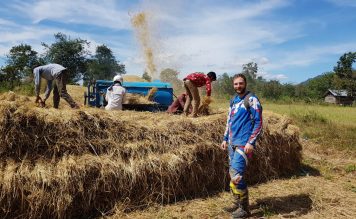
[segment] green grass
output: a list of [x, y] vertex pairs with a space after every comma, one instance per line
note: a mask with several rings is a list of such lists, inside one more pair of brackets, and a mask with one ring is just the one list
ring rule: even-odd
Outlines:
[[356, 165], [354, 164], [350, 164], [345, 167], [345, 171], [348, 173], [355, 172], [356, 170]]
[[333, 105], [329, 105], [295, 104], [283, 104], [267, 103], [269, 102], [263, 104], [264, 109], [277, 113], [286, 115], [292, 118], [301, 129], [301, 134], [303, 138], [312, 140], [323, 146], [338, 149], [345, 149], [355, 151], [356, 149], [356, 107], [346, 107]]
[[344, 125], [355, 126], [356, 124], [356, 107], [347, 107], [332, 105], [328, 105], [294, 104], [282, 104], [268, 103], [268, 102], [263, 104], [264, 109], [272, 111], [281, 114], [285, 114], [294, 117], [295, 114], [303, 115], [313, 113], [313, 114], [324, 118], [329, 121], [340, 125]]
[[[14, 91], [16, 93], [21, 95], [32, 96], [35, 94], [34, 91], [34, 84], [32, 83], [25, 83], [19, 86], [15, 86], [14, 88], [10, 89], [10, 87], [3, 84], [0, 84], [0, 94], [6, 92], [10, 91]], [[44, 87], [45, 89], [45, 86], [41, 87], [43, 88]]]

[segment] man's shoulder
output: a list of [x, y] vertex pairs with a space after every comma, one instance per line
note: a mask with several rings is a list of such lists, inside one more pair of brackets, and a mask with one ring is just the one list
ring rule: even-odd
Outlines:
[[115, 86], [115, 87], [118, 93], [119, 92], [124, 92], [122, 93], [126, 92], [126, 88], [125, 88], [121, 86]]
[[42, 66], [38, 66], [33, 69], [33, 73], [39, 73], [39, 71], [44, 67]]
[[252, 106], [256, 107], [257, 105], [261, 105], [261, 103], [258, 97], [258, 96], [253, 93], [252, 92], [248, 99], [249, 105]]
[[205, 74], [201, 72], [194, 72], [188, 75], [192, 76], [205, 76]]
[[245, 96], [248, 97], [249, 101], [250, 100], [256, 99], [259, 100], [258, 96], [253, 92], [249, 91], [249, 93]]
[[241, 100], [238, 95], [234, 95], [230, 100], [230, 107], [235, 104], [239, 103]]

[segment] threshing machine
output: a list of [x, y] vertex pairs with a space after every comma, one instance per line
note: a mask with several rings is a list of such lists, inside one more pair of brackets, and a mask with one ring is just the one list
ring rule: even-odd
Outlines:
[[[173, 101], [173, 91], [172, 87], [170, 83], [158, 82], [124, 82], [122, 86], [126, 88], [126, 92], [129, 93], [145, 96], [148, 94], [149, 90], [153, 88], [157, 88], [152, 100], [155, 103], [151, 104], [123, 104], [123, 109], [129, 110], [146, 111], [153, 111], [151, 112], [160, 111], [165, 111]], [[84, 104], [95, 107], [99, 107], [106, 106], [105, 96], [108, 87], [110, 87], [113, 83], [112, 81], [102, 80], [97, 80], [87, 86], [87, 90], [84, 94]]]

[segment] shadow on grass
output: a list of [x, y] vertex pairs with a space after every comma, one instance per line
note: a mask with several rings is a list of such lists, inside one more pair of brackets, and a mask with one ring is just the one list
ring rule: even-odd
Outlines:
[[320, 176], [321, 174], [319, 170], [311, 166], [306, 164], [302, 164], [300, 170], [299, 174], [298, 175], [299, 177], [308, 176]]
[[308, 194], [300, 194], [296, 195], [290, 195], [282, 197], [272, 197], [261, 199], [256, 200], [257, 204], [252, 206], [251, 205], [251, 210], [252, 216], [257, 217], [266, 217], [274, 215], [281, 215], [285, 218], [290, 218], [299, 216], [307, 214], [312, 208], [312, 200]]

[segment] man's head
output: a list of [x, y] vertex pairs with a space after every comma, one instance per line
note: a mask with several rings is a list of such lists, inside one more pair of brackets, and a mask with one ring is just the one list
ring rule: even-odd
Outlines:
[[123, 77], [121, 75], [117, 75], [113, 78], [113, 82], [116, 83], [120, 83], [122, 86], [123, 82]]
[[216, 73], [214, 72], [211, 72], [207, 73], [207, 75], [210, 79], [212, 81], [216, 81]]
[[41, 66], [39, 62], [35, 62], [31, 67], [32, 67], [32, 72], [34, 72], [34, 69], [40, 66]]
[[234, 74], [233, 80], [233, 84], [235, 91], [239, 94], [244, 94], [246, 91], [247, 83], [245, 75], [241, 74], [236, 74], [235, 76]]
[[69, 74], [69, 72], [67, 68], [64, 69], [60, 72], [65, 75]]

